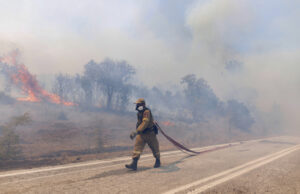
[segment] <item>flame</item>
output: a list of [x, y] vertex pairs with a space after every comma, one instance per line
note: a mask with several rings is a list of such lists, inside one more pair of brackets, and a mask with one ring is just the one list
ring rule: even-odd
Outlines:
[[174, 123], [169, 121], [164, 121], [161, 123], [165, 126], [172, 126], [170, 127], [174, 126]]
[[101, 103], [97, 103], [95, 106], [98, 108], [102, 108], [102, 104]]
[[62, 104], [68, 106], [73, 106], [74, 104], [75, 103], [65, 101], [59, 96], [55, 94], [51, 93], [48, 92], [41, 87], [38, 82], [35, 76], [32, 75], [24, 64], [19, 64], [17, 63], [18, 51], [16, 51], [5, 57], [0, 57], [0, 63], [6, 64], [10, 64], [9, 69], [5, 71], [8, 75], [13, 84], [14, 84], [20, 88], [21, 88], [22, 92], [28, 95], [27, 97], [23, 98], [18, 98], [19, 101], [23, 101], [36, 102], [46, 101], [57, 104]]

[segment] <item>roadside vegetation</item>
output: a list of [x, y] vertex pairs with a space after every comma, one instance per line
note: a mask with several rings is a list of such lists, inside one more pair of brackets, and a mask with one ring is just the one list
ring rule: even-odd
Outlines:
[[[164, 89], [160, 86], [147, 87], [141, 82], [137, 81], [136, 75], [137, 70], [126, 61], [119, 61], [107, 59], [101, 62], [91, 61], [84, 65], [84, 71], [75, 75], [63, 74], [56, 75], [49, 81], [41, 84], [37, 83], [37, 79], [23, 66], [5, 64], [0, 62], [0, 70], [5, 86], [0, 94], [0, 112], [2, 116], [0, 120], [0, 163], [3, 168], [9, 168], [9, 166], [32, 166], [75, 162], [92, 159], [125, 155], [130, 155], [133, 143], [128, 136], [135, 126], [136, 118], [133, 102], [140, 97], [145, 98], [156, 119], [166, 131], [170, 135], [188, 147], [200, 146], [244, 140], [276, 133], [280, 133], [280, 109], [276, 109], [272, 114], [258, 112], [256, 108], [236, 99], [224, 100], [217, 96], [215, 92], [206, 80], [193, 74], [185, 75], [177, 82], [177, 86]], [[12, 97], [21, 90], [25, 95], [30, 93], [36, 102], [24, 102]], [[159, 135], [162, 150], [174, 149], [172, 145]], [[56, 104], [48, 99], [53, 96], [61, 102], [70, 102], [71, 106], [66, 106], [62, 104]], [[27, 82], [23, 83], [21, 79], [13, 80], [17, 75], [23, 76]], [[53, 93], [45, 92], [41, 85], [46, 89]], [[273, 121], [275, 122], [263, 122], [264, 120]], [[23, 70], [27, 74], [21, 75]], [[22, 67], [22, 72], [17, 69]]]
[[5, 160], [18, 159], [21, 155], [20, 138], [18, 134], [16, 132], [16, 128], [23, 125], [28, 124], [31, 120], [29, 113], [26, 113], [22, 115], [17, 117], [12, 118], [9, 122], [5, 124], [0, 126], [0, 160]]

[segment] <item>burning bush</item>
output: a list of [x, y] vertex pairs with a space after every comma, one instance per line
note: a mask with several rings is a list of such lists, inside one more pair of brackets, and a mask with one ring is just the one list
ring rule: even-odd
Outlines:
[[19, 54], [17, 50], [9, 55], [4, 57], [0, 57], [0, 72], [6, 77], [7, 81], [18, 88], [22, 90], [23, 93], [28, 96], [24, 98], [18, 98], [19, 101], [23, 101], [38, 102], [44, 101], [53, 103], [58, 104], [63, 104], [67, 106], [71, 106], [75, 105], [71, 102], [64, 101], [61, 97], [55, 94], [49, 92], [43, 89], [39, 83], [34, 75], [32, 75], [24, 64], [18, 62], [18, 58]]

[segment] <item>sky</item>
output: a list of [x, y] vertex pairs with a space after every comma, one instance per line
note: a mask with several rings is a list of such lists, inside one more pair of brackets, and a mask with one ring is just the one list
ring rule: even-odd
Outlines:
[[224, 100], [234, 98], [251, 105], [255, 105], [263, 111], [271, 111], [274, 106], [280, 106], [286, 117], [294, 123], [292, 127], [298, 125], [297, 118], [300, 108], [298, 100], [300, 96], [300, 2], [295, 0], [157, 0], [112, 0], [108, 1], [100, 0], [53, 0], [49, 1], [27, 0], [0, 0], [0, 55], [4, 55], [17, 48], [22, 54], [21, 58], [30, 71], [38, 75], [64, 73], [82, 73], [84, 64], [93, 59], [98, 63], [108, 57], [117, 60], [125, 60], [137, 69], [137, 76], [142, 82], [151, 87], [155, 85], [172, 86], [179, 83], [184, 75], [193, 73], [205, 79], [219, 97]]

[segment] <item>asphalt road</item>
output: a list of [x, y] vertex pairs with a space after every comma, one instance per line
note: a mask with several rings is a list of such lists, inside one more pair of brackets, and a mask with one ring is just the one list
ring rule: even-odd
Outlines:
[[[195, 156], [189, 156], [179, 151], [168, 152], [162, 153], [162, 167], [158, 169], [153, 169], [154, 159], [151, 155], [143, 155], [139, 163], [139, 168], [136, 172], [125, 169], [124, 164], [128, 163], [130, 158], [125, 157], [108, 160], [102, 160], [73, 164], [24, 170], [8, 171], [0, 173], [0, 193], [102, 193], [202, 193], [300, 193], [300, 138], [296, 137], [275, 137], [273, 138], [243, 142], [232, 143], [231, 146]], [[216, 146], [201, 148], [195, 148], [195, 150], [209, 150]]]

